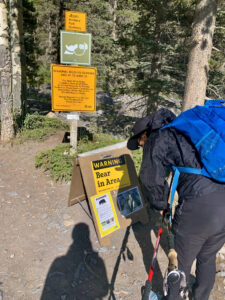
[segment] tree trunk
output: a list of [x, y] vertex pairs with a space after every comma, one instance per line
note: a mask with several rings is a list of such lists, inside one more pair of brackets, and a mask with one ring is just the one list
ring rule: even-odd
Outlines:
[[114, 0], [109, 2], [111, 7], [112, 21], [112, 37], [115, 42], [117, 39], [117, 29], [116, 26], [117, 28], [116, 20], [117, 22], [117, 17], [116, 13], [118, 5], [118, 0]]
[[208, 74], [209, 66], [208, 62], [211, 55], [213, 34], [214, 34], [216, 16], [217, 6], [217, 0], [198, 0], [196, 7], [191, 42], [191, 47], [189, 57], [188, 67], [187, 74], [184, 97], [182, 111], [186, 110], [196, 105], [203, 105], [205, 100]]
[[11, 80], [11, 60], [9, 46], [8, 24], [7, 19], [7, 9], [4, 0], [0, 0], [0, 88], [1, 110], [1, 140], [4, 142], [8, 142], [14, 135], [13, 123], [12, 106]]
[[23, 29], [22, 6], [22, 0], [10, 0], [10, 20], [11, 36], [10, 34], [11, 40], [11, 48], [12, 70], [12, 84], [13, 106], [13, 110], [20, 115], [25, 108], [26, 98], [26, 85], [25, 62], [25, 52], [23, 38]]

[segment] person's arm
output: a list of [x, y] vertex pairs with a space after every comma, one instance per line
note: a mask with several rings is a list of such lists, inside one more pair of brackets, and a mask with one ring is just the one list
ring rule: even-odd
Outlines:
[[143, 151], [143, 157], [141, 169], [140, 174], [140, 178], [143, 185], [144, 191], [145, 196], [149, 202], [151, 207], [157, 210], [162, 211], [167, 209], [167, 205], [169, 192], [169, 187], [167, 182], [165, 178], [168, 175], [167, 164], [168, 142], [167, 135], [161, 132], [155, 132], [151, 134], [151, 135], [145, 145]]

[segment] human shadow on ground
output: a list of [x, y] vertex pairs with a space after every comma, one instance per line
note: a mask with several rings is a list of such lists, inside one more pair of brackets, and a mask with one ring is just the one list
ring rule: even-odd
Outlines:
[[105, 266], [103, 260], [99, 257], [97, 252], [93, 251], [89, 235], [89, 227], [84, 223], [79, 223], [74, 228], [72, 234], [73, 242], [65, 256], [62, 256], [55, 259], [51, 266], [46, 279], [44, 288], [42, 293], [41, 300], [101, 300], [108, 292], [108, 281]]

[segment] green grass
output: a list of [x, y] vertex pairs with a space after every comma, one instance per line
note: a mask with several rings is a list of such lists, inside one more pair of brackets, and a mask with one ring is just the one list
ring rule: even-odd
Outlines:
[[[70, 145], [58, 145], [53, 149], [46, 151], [42, 152], [35, 157], [35, 168], [42, 167], [45, 172], [55, 181], [63, 181], [67, 182], [71, 180], [74, 158], [76, 154], [70, 156]], [[100, 133], [93, 136], [93, 141], [89, 141], [88, 138], [84, 138], [78, 141], [78, 154], [86, 152], [121, 142], [122, 140], [114, 137], [114, 136], [107, 134]]]
[[20, 143], [21, 143], [27, 140], [39, 140], [41, 141], [46, 139], [53, 134], [59, 129], [64, 130], [68, 130], [70, 126], [66, 123], [62, 121], [57, 118], [49, 118], [45, 116], [40, 115], [37, 113], [33, 113], [35, 114], [27, 114], [25, 119], [24, 122], [24, 126], [23, 126], [21, 131], [18, 133], [17, 137]]
[[[74, 159], [75, 155], [90, 151], [118, 143], [124, 141], [113, 136], [114, 135], [108, 134], [99, 133], [93, 135], [93, 140], [90, 140], [88, 136], [84, 136], [81, 140], [78, 141], [77, 151], [74, 155], [70, 155], [70, 145], [59, 145], [52, 149], [47, 151], [43, 151], [35, 157], [35, 167], [37, 168], [41, 167], [54, 181], [63, 181], [67, 182], [71, 180], [73, 164]], [[52, 135], [55, 131], [59, 129], [68, 130], [68, 125], [60, 120], [56, 118], [50, 118], [36, 114], [27, 115], [24, 122], [24, 126], [22, 130], [19, 135], [20, 141], [31, 140], [43, 140]], [[140, 167], [142, 154], [141, 150], [133, 152], [134, 157], [134, 161], [137, 172], [139, 174]]]
[[36, 168], [41, 167], [43, 168], [45, 172], [47, 172], [54, 181], [63, 181], [67, 182], [71, 179], [74, 156], [69, 155], [70, 148], [69, 145], [59, 145], [54, 148], [54, 149], [46, 151], [41, 152], [40, 154], [35, 157], [35, 166]]

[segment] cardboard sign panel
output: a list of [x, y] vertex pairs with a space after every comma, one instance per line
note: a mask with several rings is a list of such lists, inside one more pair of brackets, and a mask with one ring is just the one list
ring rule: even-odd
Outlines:
[[65, 30], [71, 31], [82, 32], [86, 32], [86, 13], [71, 11], [65, 11]]
[[97, 69], [93, 67], [80, 67], [76, 66], [56, 65], [51, 65], [51, 81], [52, 103], [52, 111], [62, 111], [85, 112], [96, 112], [96, 83]]
[[85, 33], [80, 33], [68, 31], [60, 31], [60, 63], [63, 64], [87, 65], [91, 65], [91, 34]]
[[98, 194], [105, 191], [116, 190], [120, 188], [129, 186], [130, 184], [130, 180], [126, 163], [125, 156], [121, 156], [119, 157], [115, 157], [101, 160], [93, 161], [92, 162], [92, 167], [96, 190]]
[[[75, 161], [71, 184], [69, 199], [69, 206], [83, 200], [84, 189], [87, 196], [93, 219], [100, 244], [103, 247], [110, 244], [112, 235], [116, 233], [118, 230], [123, 229], [135, 222], [148, 223], [148, 217], [146, 209], [146, 204], [143, 197], [130, 151], [126, 148], [126, 142], [122, 142], [114, 145], [98, 149], [88, 152], [79, 155]], [[79, 185], [83, 181], [83, 188]], [[79, 174], [82, 180], [78, 178]]]

